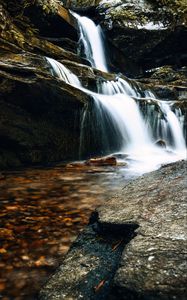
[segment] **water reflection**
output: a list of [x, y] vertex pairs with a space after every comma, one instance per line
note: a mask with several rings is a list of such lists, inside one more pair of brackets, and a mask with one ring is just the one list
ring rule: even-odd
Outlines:
[[122, 167], [92, 167], [88, 166], [76, 167], [59, 165], [52, 168], [40, 168], [11, 172], [7, 172], [0, 176], [0, 283], [0, 298], [4, 300], [16, 299], [17, 300], [25, 299], [29, 300], [34, 299], [40, 288], [47, 278], [57, 267], [62, 262], [63, 256], [67, 251], [77, 235], [87, 223], [91, 212], [99, 205], [119, 190], [130, 178]]

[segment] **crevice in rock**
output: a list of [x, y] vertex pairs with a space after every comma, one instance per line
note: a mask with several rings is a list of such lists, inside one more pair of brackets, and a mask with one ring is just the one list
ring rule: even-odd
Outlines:
[[49, 300], [58, 299], [78, 299], [80, 297], [83, 299], [93, 299], [98, 300], [105, 299], [109, 299], [109, 295], [111, 291], [113, 279], [118, 268], [122, 253], [126, 245], [136, 236], [135, 229], [138, 227], [137, 224], [122, 225], [112, 224], [98, 224], [98, 217], [97, 213], [93, 213], [90, 219], [90, 223], [73, 244], [62, 265], [40, 292], [39, 299], [51, 299]]

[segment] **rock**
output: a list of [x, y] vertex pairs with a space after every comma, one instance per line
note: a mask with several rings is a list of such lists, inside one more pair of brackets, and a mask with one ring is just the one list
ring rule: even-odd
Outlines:
[[[42, 35], [50, 37], [68, 37], [74, 40], [77, 40], [77, 36], [76, 23], [74, 22], [74, 18], [66, 8], [60, 4], [61, 3], [57, 0], [48, 1], [48, 3], [45, 1], [36, 0], [34, 4], [30, 4], [30, 2], [24, 10], [24, 14], [28, 17], [31, 22], [39, 31], [40, 36]], [[53, 7], [52, 3], [56, 4]]]
[[3, 180], [7, 179], [6, 178], [6, 176], [0, 173], [0, 181]]
[[186, 299], [186, 293], [184, 284], [185, 280], [186, 243], [187, 238], [185, 230], [186, 217], [185, 206], [185, 202], [186, 162], [182, 161], [164, 167], [159, 170], [143, 176], [133, 181], [124, 188], [121, 194], [111, 200], [104, 206], [98, 209], [99, 219], [99, 223], [104, 226], [108, 224], [111, 226], [117, 224], [135, 224], [139, 226], [136, 232], [137, 236], [128, 244], [123, 253], [119, 268], [115, 276], [114, 288], [117, 289], [121, 299]]
[[28, 53], [23, 54], [17, 54], [5, 55], [0, 57], [0, 92], [1, 98], [0, 107], [1, 111], [0, 122], [0, 139], [1, 143], [0, 156], [0, 167], [1, 169], [39, 163], [45, 163], [58, 161], [66, 159], [77, 159], [79, 151], [80, 123], [80, 118], [83, 107], [89, 101], [89, 96], [83, 92], [62, 81], [51, 76], [48, 63], [44, 57]]
[[[110, 285], [118, 264], [122, 250], [126, 241], [120, 238], [118, 232], [111, 235], [98, 235], [94, 229], [94, 226], [90, 225], [83, 232], [72, 247], [68, 254], [67, 254], [63, 263], [56, 272], [41, 290], [38, 298], [41, 300], [49, 300], [64, 299], [68, 300], [87, 299], [108, 299], [107, 297], [110, 289]], [[126, 234], [130, 236], [132, 232], [130, 231]]]
[[[47, 40], [47, 41], [51, 42], [56, 45], [63, 48], [68, 51], [73, 52], [75, 54], [77, 54], [77, 50], [78, 46], [76, 41], [71, 40], [70, 38], [62, 37], [58, 38], [54, 37], [50, 37], [46, 36], [48, 37], [42, 37], [42, 38]], [[89, 63], [85, 61], [87, 64]]]
[[61, 60], [62, 63], [75, 74], [78, 76], [84, 87], [86, 87], [90, 89], [90, 90], [97, 91], [97, 82], [100, 81], [116, 80], [116, 74], [109, 73], [103, 72], [99, 70], [93, 68], [89, 66], [72, 61], [68, 60]]
[[106, 165], [113, 166], [117, 165], [117, 161], [115, 157], [113, 156], [105, 156], [107, 157], [92, 158], [86, 161], [86, 164], [89, 165], [101, 166]]
[[163, 167], [159, 170], [149, 173], [129, 182], [117, 196], [110, 199], [104, 205], [99, 208], [91, 218], [91, 223], [73, 244], [63, 263], [55, 274], [49, 280], [41, 291], [39, 299], [43, 300], [52, 299], [108, 299], [113, 300], [117, 299], [174, 300], [186, 300], [185, 282], [186, 278], [186, 260], [187, 256], [186, 245], [187, 238], [185, 229], [186, 223], [186, 212], [185, 208], [186, 200], [185, 186], [186, 182], [186, 170], [187, 164], [184, 160]]
[[187, 99], [187, 87], [186, 89], [187, 81], [187, 71], [185, 67], [181, 68], [174, 68], [174, 67], [170, 65], [171, 66], [164, 66], [152, 69], [146, 71], [142, 77], [142, 78], [137, 79], [139, 83], [143, 84], [145, 90], [147, 86], [147, 88], [157, 95], [158, 98], [162, 99], [179, 100], [183, 100]]
[[157, 140], [155, 143], [155, 145], [160, 146], [158, 147], [166, 148], [166, 142], [163, 140]]
[[[81, 63], [82, 59], [74, 53], [66, 50], [50, 42], [38, 35], [38, 28], [32, 28], [28, 21], [28, 25], [25, 21], [21, 21], [26, 27], [24, 30], [17, 25], [15, 25], [15, 21], [0, 2], [0, 15], [1, 23], [0, 27], [1, 31], [0, 48], [3, 52], [7, 53], [8, 51], [16, 53], [21, 53], [23, 50], [31, 52], [43, 54], [47, 56], [56, 58], [73, 60], [74, 61]], [[42, 30], [42, 34], [46, 31]]]
[[71, 1], [67, 0], [63, 0], [63, 3], [65, 7], [70, 8], [77, 11], [86, 11], [94, 8], [102, 1], [100, 0], [75, 0]]
[[[135, 80], [131, 80], [129, 79], [121, 73], [115, 74], [117, 73], [110, 73], [104, 72], [86, 65], [82, 64], [72, 61], [64, 59], [63, 59], [59, 61], [61, 62], [69, 69], [75, 74], [77, 75], [82, 83], [83, 86], [86, 87], [91, 90], [97, 92], [98, 90], [98, 82], [100, 83], [108, 81], [115, 81], [121, 78], [126, 81], [133, 87], [138, 88], [138, 86], [141, 86], [140, 82], [137, 86], [137, 84]], [[144, 86], [145, 85], [142, 85], [143, 90]]]
[[[118, 52], [119, 52], [132, 63], [139, 65], [139, 70], [161, 65], [168, 64], [176, 64], [185, 65], [186, 59], [186, 46], [183, 42], [187, 35], [185, 13], [185, 4], [181, 1], [173, 1], [179, 5], [175, 6], [169, 3], [166, 5], [162, 2], [147, 0], [149, 1], [139, 1], [135, 0], [131, 1], [125, 0], [120, 0], [116, 1], [110, 0], [104, 0], [97, 6], [97, 11], [103, 28], [110, 43], [116, 47]], [[127, 71], [128, 64], [120, 67]]]

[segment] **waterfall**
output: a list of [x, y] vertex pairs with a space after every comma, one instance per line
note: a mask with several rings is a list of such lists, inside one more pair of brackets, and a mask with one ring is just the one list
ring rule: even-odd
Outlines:
[[148, 101], [144, 105], [145, 118], [149, 126], [153, 133], [154, 138], [157, 140], [163, 140], [167, 142], [167, 145], [169, 145], [171, 150], [179, 152], [184, 152], [186, 147], [185, 139], [183, 134], [184, 124], [184, 117], [181, 112], [180, 108], [174, 108], [176, 101], [163, 101], [152, 98], [154, 102], [150, 104]]
[[[98, 106], [101, 104], [104, 110], [108, 111], [110, 117], [110, 121], [114, 123], [117, 132], [116, 137], [116, 144], [121, 144], [121, 149], [115, 149], [123, 152], [126, 151], [130, 152], [134, 149], [146, 148], [146, 146], [152, 144], [148, 134], [147, 129], [142, 116], [136, 103], [131, 97], [124, 93], [122, 94], [117, 93], [112, 96], [101, 95], [95, 96], [96, 105]], [[121, 143], [118, 142], [120, 138]]]
[[[132, 85], [130, 80], [127, 81], [118, 76], [115, 80], [109, 81], [100, 80], [97, 84], [97, 94], [83, 87], [77, 76], [60, 63], [53, 59], [47, 58], [52, 70], [52, 74], [88, 94], [93, 98], [93, 103], [88, 105], [84, 111], [81, 126], [80, 147], [88, 149], [90, 144], [95, 146], [98, 153], [107, 154], [116, 152], [126, 154], [129, 165], [129, 170], [142, 173], [158, 168], [162, 164], [186, 158], [186, 149], [185, 140], [183, 134], [183, 124], [184, 118], [181, 113], [180, 109], [171, 109], [175, 103], [156, 99], [154, 95], [151, 91], [139, 91]], [[81, 17], [74, 13], [78, 21], [80, 29], [80, 37], [84, 47], [87, 58], [91, 61], [93, 66], [101, 70], [107, 71], [102, 42], [100, 33], [97, 26], [92, 21], [85, 17]], [[156, 144], [156, 140], [165, 140], [165, 147]], [[143, 93], [144, 98], [140, 98]]]
[[126, 94], [130, 96], [134, 96], [134, 97], [138, 96], [136, 91], [131, 87], [129, 83], [121, 78], [119, 78], [115, 81], [108, 81], [101, 83], [103, 84], [98, 84], [98, 92], [102, 94], [109, 95], [122, 94]]
[[102, 71], [108, 72], [104, 51], [104, 46], [102, 38], [102, 31], [100, 25], [96, 26], [94, 22], [93, 21], [86, 17], [82, 17], [77, 14], [72, 12], [73, 16], [77, 19], [80, 32], [80, 43], [82, 43], [84, 47], [84, 53], [89, 62], [91, 63], [92, 67], [94, 67]]
[[47, 60], [51, 66], [52, 74], [53, 75], [63, 80], [67, 83], [77, 87], [81, 87], [81, 84], [77, 76], [75, 75], [68, 69], [62, 64], [59, 62], [51, 58], [47, 57], [46, 58]]
[[[160, 104], [161, 109], [165, 115], [168, 126], [171, 132], [172, 137], [174, 145], [174, 149], [177, 149], [177, 151], [183, 151], [185, 148], [185, 140], [182, 133], [182, 127], [177, 116], [171, 109], [169, 103], [163, 102], [165, 101], [160, 101], [159, 106]], [[165, 130], [167, 131], [166, 128]]]

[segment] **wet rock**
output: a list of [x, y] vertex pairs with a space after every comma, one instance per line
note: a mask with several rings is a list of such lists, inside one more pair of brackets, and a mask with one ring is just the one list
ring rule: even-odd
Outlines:
[[128, 245], [123, 253], [119, 268], [115, 276], [114, 289], [116, 289], [122, 299], [185, 299], [186, 295], [184, 283], [185, 281], [186, 240], [185, 225], [185, 201], [186, 162], [182, 161], [164, 167], [159, 170], [143, 176], [133, 181], [125, 187], [120, 195], [107, 202], [107, 205], [98, 209], [99, 221], [102, 224], [132, 224], [136, 224], [140, 227], [136, 231], [137, 235]]
[[67, 0], [63, 0], [64, 6], [67, 6], [65, 7], [70, 8], [77, 11], [86, 11], [91, 9], [97, 6], [101, 1], [102, 0], [75, 0], [71, 1]]
[[86, 164], [89, 165], [94, 165], [99, 166], [108, 165], [113, 166], [117, 165], [117, 161], [115, 157], [113, 156], [105, 156], [107, 157], [96, 158], [92, 158], [86, 161]]
[[0, 174], [0, 181], [6, 179], [6, 176], [1, 173]]
[[77, 54], [77, 49], [78, 47], [77, 42], [74, 41], [69, 38], [63, 37], [58, 38], [60, 37], [55, 38], [57, 37], [49, 37], [48, 35], [44, 37], [41, 38], [48, 40], [50, 42], [51, 42], [56, 45], [65, 49], [66, 50], [74, 53]]
[[158, 147], [166, 148], [166, 142], [163, 140], [159, 140], [155, 142], [155, 145], [160, 146]]
[[1, 143], [0, 156], [0, 167], [5, 168], [16, 167], [33, 163], [44, 163], [62, 160], [70, 158], [76, 159], [79, 151], [80, 123], [80, 118], [83, 107], [89, 100], [89, 96], [64, 82], [51, 76], [49, 65], [44, 57], [32, 54], [26, 53], [21, 55], [15, 54], [4, 55], [0, 57], [0, 90], [1, 98], [0, 105], [1, 109], [0, 126], [0, 139]]
[[[108, 1], [103, 0], [99, 5], [97, 9], [101, 22], [101, 24], [105, 30], [107, 37], [111, 44], [115, 46], [119, 52], [123, 53], [124, 57], [134, 63], [138, 64], [140, 68], [143, 67], [143, 69], [164, 64], [177, 64], [184, 65], [186, 60], [186, 46], [183, 42], [187, 34], [186, 27], [185, 10], [182, 3], [174, 8], [170, 4], [164, 5], [164, 3], [160, 4], [155, 1], [121, 1], [123, 0], [115, 1], [112, 0]], [[127, 71], [127, 64], [122, 67]]]
[[99, 70], [93, 68], [89, 66], [72, 61], [68, 60], [61, 60], [62, 63], [75, 74], [77, 75], [82, 83], [83, 86], [89, 88], [90, 90], [97, 91], [97, 84], [98, 82], [114, 80], [116, 79], [116, 74], [109, 73], [103, 72]]
[[42, 289], [38, 298], [41, 300], [70, 299], [74, 300], [81, 299], [107, 299], [108, 293], [110, 289], [110, 284], [115, 273], [124, 245], [127, 241], [133, 230], [129, 230], [127, 239], [121, 239], [116, 231], [113, 235], [99, 234], [94, 230], [94, 225], [89, 225], [78, 238], [65, 258], [64, 262], [57, 271], [50, 279]]
[[164, 66], [152, 69], [146, 71], [142, 77], [138, 79], [138, 82], [144, 85], [145, 88], [149, 89], [154, 92], [157, 96], [157, 97], [161, 99], [180, 100], [186, 100], [187, 98], [187, 87], [186, 89], [187, 81], [187, 72], [185, 67], [181, 68], [176, 68], [172, 66]]
[[[177, 300], [186, 299], [185, 279], [186, 259], [186, 215], [185, 207], [186, 201], [185, 193], [186, 171], [187, 162], [181, 161], [162, 167], [161, 169], [142, 176], [128, 183], [118, 195], [110, 199], [91, 216], [91, 223], [73, 244], [62, 265], [41, 291], [39, 299], [112, 299], [124, 299], [169, 300], [173, 299]], [[120, 256], [123, 248], [124, 249], [119, 263]], [[115, 273], [114, 281], [112, 279]]]
[[[0, 17], [1, 23], [0, 27], [1, 31], [0, 48], [3, 53], [12, 52], [17, 53], [21, 53], [23, 50], [49, 56], [51, 57], [72, 60], [80, 63], [83, 61], [75, 53], [66, 50], [39, 36], [39, 28], [32, 28], [29, 22], [29, 20], [25, 21], [20, 20], [21, 24], [23, 23], [22, 27], [20, 27], [16, 19], [11, 16], [9, 12], [5, 9], [3, 5], [2, 6], [0, 2]], [[42, 32], [44, 35], [44, 30]]]

